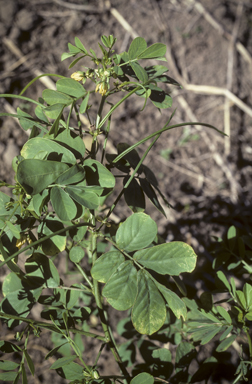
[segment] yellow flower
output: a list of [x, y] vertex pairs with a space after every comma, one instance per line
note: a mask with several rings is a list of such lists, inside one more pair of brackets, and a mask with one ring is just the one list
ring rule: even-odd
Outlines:
[[98, 84], [97, 85], [95, 91], [96, 92], [98, 92], [103, 96], [107, 93], [108, 87], [107, 83], [103, 82], [102, 82]]
[[83, 72], [79, 71], [75, 72], [71, 75], [71, 78], [77, 81], [80, 81], [84, 79], [84, 77], [85, 77]]
[[17, 239], [16, 243], [16, 247], [19, 249], [21, 249], [21, 247], [25, 244], [27, 240], [27, 236], [23, 234], [22, 233], [20, 239]]

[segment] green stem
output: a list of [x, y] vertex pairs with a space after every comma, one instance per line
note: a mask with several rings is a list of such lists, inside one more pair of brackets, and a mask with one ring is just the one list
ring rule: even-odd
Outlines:
[[249, 349], [250, 360], [252, 357], [252, 343], [251, 338], [247, 329], [245, 331], [248, 341]]
[[77, 107], [75, 103], [74, 106], [74, 107], [77, 120], [78, 124], [79, 132], [79, 134], [81, 138], [83, 137], [82, 130], [82, 126], [81, 124], [79, 112]]
[[[11, 315], [1, 312], [0, 313], [0, 318], [18, 320], [27, 323], [32, 327], [34, 328], [36, 327], [40, 328], [49, 329], [53, 332], [57, 333], [62, 334], [62, 332], [58, 330], [55, 326], [49, 323], [34, 320], [25, 318], [19, 316]], [[88, 332], [74, 328], [69, 328], [69, 331], [75, 334], [78, 334], [97, 339], [102, 341], [105, 342], [107, 341], [105, 337], [98, 335], [94, 333]]]
[[93, 285], [85, 272], [81, 267], [79, 264], [75, 263], [74, 262], [75, 266], [76, 266], [83, 277], [89, 285], [93, 292]]
[[99, 124], [102, 118], [102, 112], [106, 98], [106, 96], [102, 96], [101, 101], [99, 107], [98, 114], [97, 112], [96, 125], [96, 129], [97, 129], [101, 128], [99, 126]]
[[119, 102], [114, 105], [102, 120], [97, 127], [98, 129], [102, 127], [105, 122], [110, 116], [119, 105], [121, 104], [128, 98], [137, 91], [141, 89], [142, 87], [143, 86], [138, 86], [135, 88], [122, 98]]
[[83, 226], [91, 226], [92, 228], [92, 224], [85, 222], [84, 223], [80, 223], [69, 226], [61, 229], [36, 241], [22, 248], [18, 251], [4, 260], [4, 261], [0, 263], [0, 267], [1, 267], [17, 256], [21, 253], [26, 251], [31, 248], [40, 244], [46, 240], [50, 238], [60, 234], [68, 231], [74, 228], [77, 228]]
[[[102, 304], [101, 293], [100, 295], [99, 285], [98, 281], [94, 279], [93, 281], [94, 295], [100, 318], [102, 327], [105, 335], [106, 340], [115, 359], [117, 363], [120, 368], [122, 373], [125, 377], [127, 383], [129, 383], [129, 375], [121, 360], [117, 347], [111, 334], [108, 326], [108, 322], [106, 318], [106, 315]], [[91, 236], [91, 244], [92, 260], [93, 266], [97, 258], [97, 240], [98, 234], [94, 232], [93, 232]]]

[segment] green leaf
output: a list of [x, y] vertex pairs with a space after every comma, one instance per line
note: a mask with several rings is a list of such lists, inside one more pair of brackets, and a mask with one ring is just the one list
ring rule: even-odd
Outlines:
[[70, 221], [74, 219], [77, 213], [77, 209], [76, 205], [69, 195], [61, 188], [59, 187], [53, 187], [50, 194], [51, 201], [54, 209], [58, 217], [63, 221]]
[[9, 220], [5, 221], [5, 223], [12, 233], [14, 237], [18, 238], [16, 239], [20, 239], [20, 237], [21, 237], [19, 229], [9, 221], [7, 221]]
[[181, 370], [184, 371], [189, 368], [190, 363], [192, 360], [195, 354], [195, 349], [193, 345], [187, 342], [182, 341], [178, 346], [176, 350], [176, 354], [175, 361], [176, 365], [175, 366], [175, 370], [177, 373], [181, 371]]
[[28, 194], [35, 195], [41, 192], [51, 184], [64, 172], [69, 168], [67, 164], [54, 161], [34, 159], [25, 159], [19, 163], [17, 171], [17, 181], [21, 184]]
[[10, 371], [14, 370], [19, 367], [19, 364], [16, 363], [11, 361], [5, 360], [1, 360], [0, 363], [0, 369], [6, 371]]
[[67, 163], [74, 164], [76, 163], [76, 159], [72, 152], [67, 149], [55, 141], [46, 138], [36, 137], [27, 141], [24, 145], [21, 151], [21, 155], [26, 159], [34, 159], [41, 149], [48, 154], [48, 160], [55, 160], [61, 162]]
[[245, 296], [243, 292], [239, 290], [237, 290], [236, 293], [236, 297], [241, 307], [242, 307], [245, 311], [247, 306]]
[[181, 242], [172, 242], [159, 245], [143, 250], [137, 251], [134, 255], [134, 259], [147, 268], [154, 270], [154, 271], [163, 275], [167, 274], [172, 275], [178, 275], [183, 272], [191, 272], [194, 270], [196, 263], [196, 259], [197, 257], [192, 248], [188, 244]]
[[76, 355], [71, 355], [73, 356], [68, 356], [60, 358], [51, 365], [50, 369], [57, 369], [67, 365], [74, 361], [77, 357]]
[[64, 104], [57, 103], [52, 105], [51, 105], [47, 107], [43, 108], [43, 111], [48, 118], [55, 119], [59, 118], [62, 114], [63, 110], [64, 110], [65, 106]]
[[50, 357], [51, 357], [56, 353], [57, 353], [60, 348], [65, 345], [68, 344], [68, 341], [67, 341], [62, 344], [58, 345], [54, 348], [45, 356], [45, 360], [46, 360]]
[[[19, 316], [21, 315], [24, 318], [28, 316], [33, 306], [38, 299], [42, 291], [42, 288], [36, 288], [29, 286], [26, 282], [21, 280], [15, 273], [11, 272], [5, 279], [3, 285], [3, 293], [5, 296], [1, 303], [1, 311], [10, 315]], [[8, 326], [10, 327], [21, 323], [22, 321], [11, 319], [8, 322]]]
[[147, 272], [143, 270], [138, 270], [138, 291], [136, 299], [133, 306], [131, 315], [133, 324], [135, 328], [139, 333], [144, 334], [150, 335], [156, 332], [161, 328], [165, 321], [166, 317], [166, 310], [165, 303], [163, 298], [159, 292], [155, 284], [150, 276]]
[[230, 325], [230, 326], [226, 328], [226, 329], [220, 337], [219, 340], [221, 341], [225, 339], [232, 331], [233, 329], [233, 325]]
[[90, 93], [89, 91], [83, 100], [81, 104], [79, 109], [80, 113], [84, 114], [86, 111], [88, 104], [88, 102]]
[[148, 76], [144, 68], [140, 66], [141, 65], [137, 62], [131, 62], [130, 65], [138, 79], [144, 83], [148, 81]]
[[220, 315], [225, 319], [227, 323], [231, 324], [232, 322], [232, 320], [228, 312], [221, 306], [217, 306], [215, 307]]
[[68, 43], [68, 48], [71, 53], [76, 53], [74, 54], [80, 53], [80, 48], [76, 47], [70, 43]]
[[24, 349], [23, 352], [24, 352], [25, 358], [27, 362], [27, 364], [32, 375], [34, 376], [35, 370], [34, 364], [31, 358], [26, 349]]
[[142, 188], [143, 191], [149, 199], [154, 206], [165, 216], [166, 216], [165, 212], [160, 203], [154, 190], [151, 185], [147, 179], [139, 178], [140, 184]]
[[90, 185], [99, 185], [104, 188], [114, 188], [115, 184], [115, 179], [112, 173], [98, 161], [90, 159], [89, 159], [84, 162], [84, 165], [86, 173], [86, 178], [89, 186]]
[[224, 285], [228, 290], [230, 292], [231, 292], [231, 288], [229, 283], [226, 277], [222, 271], [217, 271], [217, 276], [219, 279]]
[[57, 288], [60, 284], [60, 278], [57, 269], [52, 261], [46, 256], [40, 253], [36, 252], [26, 260], [25, 264], [25, 268], [26, 272], [25, 279], [33, 286], [39, 287], [45, 286], [49, 288]]
[[55, 138], [56, 142], [60, 143], [61, 146], [63, 146], [69, 150], [74, 154], [76, 158], [81, 159], [85, 154], [85, 145], [82, 139], [75, 133], [74, 132], [64, 128], [60, 130]]
[[137, 273], [136, 269], [131, 261], [125, 261], [117, 267], [116, 271], [112, 275], [103, 289], [102, 294], [113, 307], [118, 310], [126, 310], [132, 307], [137, 293]]
[[66, 185], [78, 183], [84, 180], [85, 176], [85, 172], [82, 166], [81, 166], [77, 164], [74, 165], [68, 169], [63, 173], [55, 180], [55, 184], [59, 184], [64, 186]]
[[[41, 245], [43, 251], [46, 255], [51, 256], [61, 252], [65, 249], [66, 245], [66, 235], [67, 234], [63, 233], [60, 235], [56, 235], [52, 237], [49, 239], [44, 240]], [[39, 225], [38, 230], [38, 234], [39, 238], [41, 238], [51, 234], [58, 231], [59, 230], [64, 228], [63, 224], [57, 218], [51, 217], [49, 217], [46, 219]]]
[[163, 362], [167, 363], [172, 361], [172, 355], [170, 350], [166, 348], [160, 348], [153, 350], [152, 355], [153, 358], [158, 359], [162, 362]]
[[[145, 197], [142, 189], [136, 179], [132, 179], [132, 180], [129, 185], [125, 190], [124, 188], [124, 194], [125, 202], [134, 213], [141, 212], [145, 211]], [[128, 176], [124, 178], [123, 183], [125, 185], [129, 179], [130, 177]]]
[[178, 297], [176, 293], [173, 292], [161, 284], [156, 281], [155, 282], [155, 283], [160, 292], [161, 292], [170, 308], [178, 319], [179, 319], [181, 315], [185, 321], [186, 320], [187, 310], [185, 305], [183, 301]]
[[[34, 125], [32, 116], [27, 113], [23, 111], [19, 108], [17, 108], [17, 115], [26, 117], [27, 119], [18, 118], [20, 124], [22, 128], [26, 131], [29, 129], [32, 129]], [[27, 120], [30, 119], [31, 119], [31, 121]]]
[[146, 49], [141, 53], [138, 56], [139, 59], [153, 59], [161, 57], [165, 55], [166, 51], [166, 45], [161, 43], [155, 43]]
[[116, 234], [116, 242], [119, 248], [123, 249], [128, 252], [130, 252], [146, 247], [152, 243], [157, 234], [157, 225], [151, 217], [143, 213], [135, 213], [126, 219], [119, 227]]
[[0, 351], [4, 353], [10, 353], [17, 352], [21, 352], [22, 350], [19, 346], [7, 341], [1, 340], [0, 343]]
[[252, 308], [252, 286], [250, 284], [246, 283], [245, 284], [243, 287], [243, 291], [245, 298], [247, 306], [248, 309], [252, 309], [251, 306]]
[[213, 327], [209, 327], [209, 331], [203, 334], [205, 335], [201, 337], [201, 345], [205, 345], [205, 344], [209, 343], [210, 339], [211, 340], [220, 332], [221, 328], [219, 327], [215, 327], [211, 326]]
[[17, 372], [3, 372], [5, 373], [0, 373], [0, 380], [3, 380], [3, 382], [6, 381], [11, 381], [15, 380], [16, 376], [17, 376]]
[[146, 50], [147, 46], [147, 44], [143, 37], [137, 37], [132, 41], [128, 51], [130, 61], [131, 60], [136, 59], [140, 54]]
[[246, 314], [245, 316], [247, 320], [252, 321], [252, 311], [251, 311], [247, 313]]
[[66, 106], [71, 104], [73, 101], [73, 99], [65, 94], [54, 90], [48, 89], [47, 89], [42, 92], [42, 96], [48, 105], [58, 104], [62, 104]]
[[154, 377], [147, 373], [143, 372], [144, 373], [141, 373], [136, 376], [131, 380], [130, 384], [154, 384]]
[[72, 61], [68, 68], [69, 69], [70, 69], [75, 65], [83, 58], [87, 55], [83, 55], [79, 57], [74, 60], [73, 59], [73, 63]]
[[68, 380], [78, 380], [81, 382], [83, 379], [83, 367], [77, 363], [71, 362], [70, 363], [59, 368], [57, 370], [58, 375]]
[[76, 202], [89, 209], [94, 209], [98, 208], [99, 204], [99, 199], [97, 195], [93, 192], [89, 191], [84, 187], [72, 186], [70, 186], [65, 188], [66, 193], [68, 193]]
[[[44, 106], [43, 108], [41, 104], [41, 106], [39, 105], [35, 108], [35, 112], [34, 110], [36, 116], [41, 120], [46, 123], [48, 123], [49, 122], [44, 112]], [[61, 107], [62, 109], [62, 106]]]
[[75, 80], [71, 78], [64, 78], [66, 79], [61, 79], [56, 82], [56, 85], [57, 91], [63, 93], [67, 95], [72, 96], [78, 99], [86, 94], [86, 91], [84, 87], [80, 83]]
[[155, 65], [151, 66], [145, 67], [145, 69], [148, 75], [149, 79], [155, 79], [155, 78], [160, 76], [164, 73], [168, 71], [168, 68], [164, 66], [160, 65]]
[[237, 336], [238, 335], [232, 335], [230, 336], [221, 342], [216, 349], [217, 352], [222, 352], [228, 349], [232, 344], [235, 340]]
[[79, 263], [85, 255], [85, 252], [83, 248], [79, 246], [75, 246], [70, 250], [69, 255], [69, 257], [71, 261], [75, 263]]
[[166, 109], [171, 107], [173, 101], [171, 96], [166, 93], [162, 90], [156, 89], [154, 89], [154, 87], [151, 83], [149, 87], [151, 89], [151, 93], [150, 97], [149, 97], [151, 101], [157, 108], [162, 109]]
[[87, 51], [83, 44], [81, 42], [79, 38], [77, 37], [75, 37], [75, 43], [76, 47], [83, 51], [83, 52], [87, 53]]
[[61, 61], [63, 61], [68, 58], [71, 57], [75, 56], [77, 53], [73, 53], [69, 52], [71, 53], [65, 52], [61, 55]]
[[113, 274], [117, 269], [125, 260], [124, 256], [118, 251], [111, 251], [106, 253], [105, 253], [97, 259], [93, 266], [91, 270], [91, 274], [94, 279], [100, 282], [105, 283], [106, 283]]

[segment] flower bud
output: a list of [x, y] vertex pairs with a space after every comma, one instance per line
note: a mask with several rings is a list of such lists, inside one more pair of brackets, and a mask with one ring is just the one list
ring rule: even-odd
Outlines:
[[71, 78], [77, 81], [80, 81], [84, 79], [84, 77], [85, 77], [83, 72], [79, 71], [75, 72], [71, 75]]

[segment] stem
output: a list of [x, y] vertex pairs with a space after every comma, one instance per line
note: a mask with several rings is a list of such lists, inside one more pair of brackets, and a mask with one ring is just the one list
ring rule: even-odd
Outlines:
[[248, 341], [249, 346], [249, 350], [250, 360], [252, 357], [252, 343], [251, 338], [247, 329], [245, 331]]
[[82, 132], [82, 128], [80, 118], [79, 112], [75, 103], [74, 106], [75, 111], [78, 124], [79, 132], [80, 137], [82, 138], [83, 136]]
[[99, 107], [98, 114], [97, 112], [96, 125], [96, 129], [100, 128], [99, 125], [100, 121], [102, 117], [102, 112], [106, 98], [106, 96], [102, 96], [101, 101]]
[[79, 264], [75, 263], [74, 262], [75, 266], [76, 266], [83, 277], [89, 285], [92, 290], [93, 290], [93, 286], [87, 275], [84, 270], [83, 270]]
[[97, 128], [101, 128], [102, 126], [105, 122], [108, 119], [115, 109], [134, 93], [142, 88], [142, 86], [138, 86], [131, 91], [125, 96], [117, 103], [113, 106], [103, 119], [99, 124], [97, 127]]
[[17, 256], [21, 253], [35, 246], [40, 244], [46, 240], [51, 238], [52, 237], [68, 231], [69, 230], [83, 226], [92, 226], [92, 224], [86, 222], [82, 223], [74, 224], [74, 225], [63, 228], [57, 231], [38, 240], [22, 248], [16, 252], [12, 255], [7, 258], [2, 262], [0, 263], [0, 267], [1, 267]]
[[[120, 368], [122, 373], [125, 377], [126, 383], [129, 383], [129, 375], [126, 369], [123, 364], [117, 349], [117, 347], [111, 334], [109, 329], [107, 320], [106, 319], [106, 314], [103, 308], [101, 296], [99, 288], [99, 284], [97, 280], [93, 280], [94, 295], [100, 318], [102, 327], [108, 344], [113, 355], [117, 363]], [[93, 266], [97, 258], [97, 240], [98, 234], [94, 232], [92, 232], [91, 237], [91, 244], [92, 260]]]

